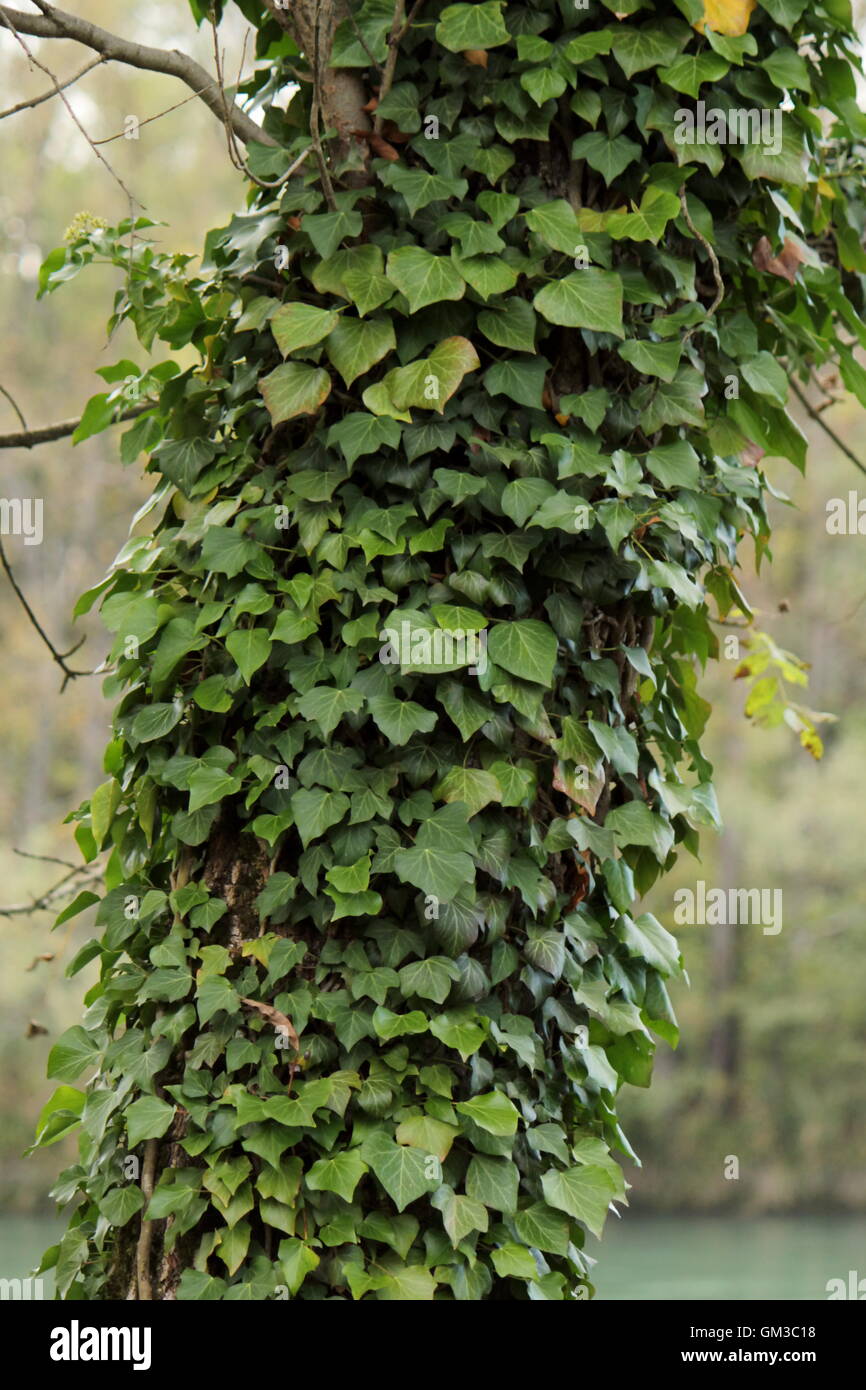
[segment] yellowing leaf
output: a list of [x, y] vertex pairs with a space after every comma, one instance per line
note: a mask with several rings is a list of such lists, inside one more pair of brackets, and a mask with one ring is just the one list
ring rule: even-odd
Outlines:
[[730, 37], [740, 37], [748, 31], [750, 16], [756, 6], [756, 0], [704, 0], [704, 17], [692, 26], [701, 33], [707, 24], [716, 33]]

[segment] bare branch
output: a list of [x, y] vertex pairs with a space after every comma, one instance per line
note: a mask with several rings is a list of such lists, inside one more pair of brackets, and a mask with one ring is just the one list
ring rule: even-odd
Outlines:
[[78, 81], [91, 70], [107, 61], [105, 57], [100, 56], [90, 61], [77, 73], [62, 83], [39, 95], [0, 112], [0, 121], [25, 109], [32, 108], [52, 98]]
[[827, 423], [814, 407], [810, 403], [794, 379], [791, 379], [791, 386], [794, 393], [811, 418], [819, 425], [836, 446], [862, 473], [866, 474], [866, 467]]
[[[69, 38], [100, 54], [106, 59], [144, 70], [159, 72], [184, 82], [222, 122], [223, 118], [221, 99], [217, 84], [202, 66], [189, 56], [177, 50], [164, 50], [125, 39], [85, 20], [55, 8], [42, 0], [35, 0], [42, 13], [38, 15], [27, 14], [0, 4], [0, 17], [7, 21], [7, 26], [21, 33], [40, 38]], [[233, 104], [230, 115], [233, 132], [246, 144], [253, 140], [273, 147], [278, 143], [237, 106]]]
[[[54, 441], [72, 435], [80, 424], [83, 417], [75, 417], [51, 425], [8, 434], [0, 435], [0, 449], [11, 448], [31, 448], [37, 445]], [[155, 402], [149, 401], [130, 408], [118, 415], [113, 423], [119, 423], [134, 419], [148, 410], [154, 408]]]
[[705, 318], [687, 330], [683, 337], [683, 345], [696, 332], [705, 328], [708, 321], [714, 316], [724, 297], [724, 283], [721, 276], [719, 262], [714, 249], [710, 243], [694, 224], [688, 209], [685, 185], [682, 185], [679, 192], [680, 201], [684, 219], [693, 235], [702, 245], [706, 251], [711, 263], [716, 289], [716, 295], [710, 307], [706, 312]]
[[[55, 92], [59, 97], [76, 126], [107, 171], [124, 193], [129, 203], [131, 220], [134, 207], [144, 206], [132, 193], [105, 157], [97, 148], [66, 96], [54, 73], [36, 57], [19, 32], [13, 18], [13, 12], [0, 7], [0, 19], [5, 27], [9, 29], [29, 60], [30, 64], [44, 73], [53, 84]], [[34, 0], [41, 7], [43, 0]]]
[[30, 915], [37, 912], [56, 910], [57, 900], [68, 896], [75, 889], [80, 890], [90, 883], [95, 884], [101, 880], [103, 871], [101, 865], [89, 864], [74, 867], [53, 885], [28, 903], [16, 904], [0, 907], [0, 917], [7, 918]]

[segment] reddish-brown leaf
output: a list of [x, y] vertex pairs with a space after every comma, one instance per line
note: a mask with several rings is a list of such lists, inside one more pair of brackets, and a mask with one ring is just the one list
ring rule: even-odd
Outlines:
[[242, 997], [241, 1002], [259, 1013], [263, 1019], [285, 1032], [295, 1052], [300, 1052], [300, 1039], [290, 1019], [274, 1007], [265, 1003]]
[[778, 256], [773, 255], [771, 244], [766, 236], [762, 236], [754, 247], [752, 259], [756, 268], [786, 279], [791, 285], [795, 282], [798, 266], [806, 260], [801, 250], [790, 238], [786, 238], [782, 250]]

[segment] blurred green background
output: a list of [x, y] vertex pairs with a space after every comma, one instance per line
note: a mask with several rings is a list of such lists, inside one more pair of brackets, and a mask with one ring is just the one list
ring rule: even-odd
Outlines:
[[[683, 1037], [676, 1053], [660, 1043], [652, 1089], [626, 1092], [621, 1101], [623, 1125], [644, 1166], [627, 1166], [631, 1205], [599, 1246], [598, 1296], [607, 1299], [824, 1299], [826, 1281], [866, 1267], [866, 1136], [863, 1077], [866, 1041], [863, 860], [866, 720], [862, 689], [866, 644], [866, 537], [826, 535], [825, 504], [866, 482], [816, 425], [803, 418], [812, 446], [807, 477], [778, 461], [768, 467], [773, 486], [790, 499], [774, 502], [774, 565], [755, 578], [750, 548], [743, 551], [744, 586], [758, 611], [757, 625], [812, 665], [808, 705], [840, 716], [825, 732], [826, 756], [815, 763], [788, 729], [755, 730], [742, 714], [745, 692], [729, 659], [708, 668], [702, 690], [715, 708], [708, 739], [726, 831], [705, 839], [700, 863], [686, 855], [645, 905], [680, 937], [691, 982], [672, 989]], [[79, 860], [65, 816], [99, 780], [110, 715], [96, 678], [77, 680], [60, 695], [60, 674], [0, 575], [2, 761], [0, 767], [0, 1054], [0, 1276], [23, 1276], [58, 1226], [46, 1192], [74, 1146], [67, 1142], [24, 1159], [39, 1111], [54, 1087], [43, 1076], [55, 1036], [77, 1020], [90, 969], [68, 981], [64, 968], [90, 932], [89, 914], [52, 933], [52, 913], [7, 913], [44, 892], [65, 870], [26, 854]], [[95, 267], [55, 295], [36, 303], [38, 266], [81, 210], [115, 223], [127, 214], [127, 202], [56, 99], [0, 122], [0, 316], [0, 380], [33, 426], [77, 415], [102, 384], [95, 369], [143, 354], [126, 329], [107, 342], [104, 327], [118, 282], [115, 270]], [[1, 451], [4, 497], [43, 497], [45, 537], [40, 547], [7, 536], [4, 546], [17, 578], [58, 649], [88, 634], [75, 665], [94, 668], [108, 649], [97, 615], [73, 624], [70, 615], [79, 592], [99, 580], [126, 538], [130, 518], [149, 489], [139, 469], [121, 467], [115, 431], [73, 447], [68, 439], [31, 451]], [[227, 220], [245, 196], [214, 117], [196, 100], [101, 149], [159, 226], [154, 233], [164, 247], [198, 253], [206, 230]], [[188, 95], [172, 79], [103, 64], [66, 95], [95, 140], [121, 132], [129, 114], [143, 120]], [[783, 889], [782, 933], [766, 937], [758, 926], [673, 928], [674, 890], [703, 878], [708, 885]], [[76, 13], [144, 42], [183, 48], [211, 66], [210, 35], [195, 35], [185, 0], [154, 0], [144, 9], [119, 10], [107, 0], [80, 0]], [[47, 82], [6, 34], [0, 42], [0, 85], [7, 106], [45, 91]], [[855, 451], [866, 449], [861, 410], [844, 400], [826, 417]], [[88, 58], [75, 46], [27, 41], [63, 80]], [[245, 27], [239, 18], [221, 28], [228, 73], [238, 71]], [[0, 396], [0, 434], [18, 428], [10, 402]]]

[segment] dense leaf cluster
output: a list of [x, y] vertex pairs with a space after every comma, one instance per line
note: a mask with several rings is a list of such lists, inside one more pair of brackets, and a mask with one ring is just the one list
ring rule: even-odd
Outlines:
[[[859, 145], [866, 132], [855, 98], [848, 0], [731, 5], [695, 5], [426, 2], [400, 42], [393, 82], [376, 109], [377, 132], [333, 170], [333, 207], [312, 157], [279, 189], [252, 189], [248, 209], [208, 236], [201, 266], [161, 255], [138, 230], [85, 225], [45, 264], [44, 291], [98, 258], [124, 271], [113, 320], [131, 319], [145, 348], [196, 349], [197, 364], [110, 368], [79, 433], [103, 428], [129, 394], [155, 402], [123, 437], [125, 462], [145, 454], [156, 485], [110, 575], [86, 596], [116, 635], [108, 687], [118, 702], [103, 784], [75, 816], [85, 857], [110, 850], [96, 938], [73, 963], [101, 962], [83, 1021], [53, 1048], [51, 1072], [63, 1084], [44, 1119], [46, 1143], [81, 1119], [81, 1156], [57, 1190], [79, 1204], [54, 1260], [62, 1297], [135, 1291], [135, 1248], [151, 1220], [154, 1297], [255, 1298], [562, 1299], [592, 1292], [585, 1231], [600, 1234], [609, 1205], [626, 1194], [616, 1155], [631, 1152], [614, 1113], [621, 1084], [648, 1085], [656, 1038], [678, 1038], [664, 980], [682, 971], [676, 943], [635, 901], [717, 815], [695, 670], [718, 651], [710, 614], [748, 608], [734, 575], [741, 539], [768, 547], [762, 453], [804, 463], [805, 442], [786, 412], [789, 376], [839, 353], [844, 378], [865, 400], [863, 368], [832, 337], [840, 324], [864, 344]], [[337, 30], [330, 63], [379, 88], [394, 16], [392, 0], [363, 0]], [[780, 111], [781, 146], [678, 143], [678, 111], [711, 108]], [[250, 153], [256, 177], [275, 181], [309, 145], [311, 84], [303, 80], [285, 112], [271, 107], [265, 125], [279, 145]], [[264, 103], [310, 67], [280, 25], [242, 3], [260, 33], [256, 93]], [[129, 1153], [157, 1155], [152, 1196], [126, 1174]]]

